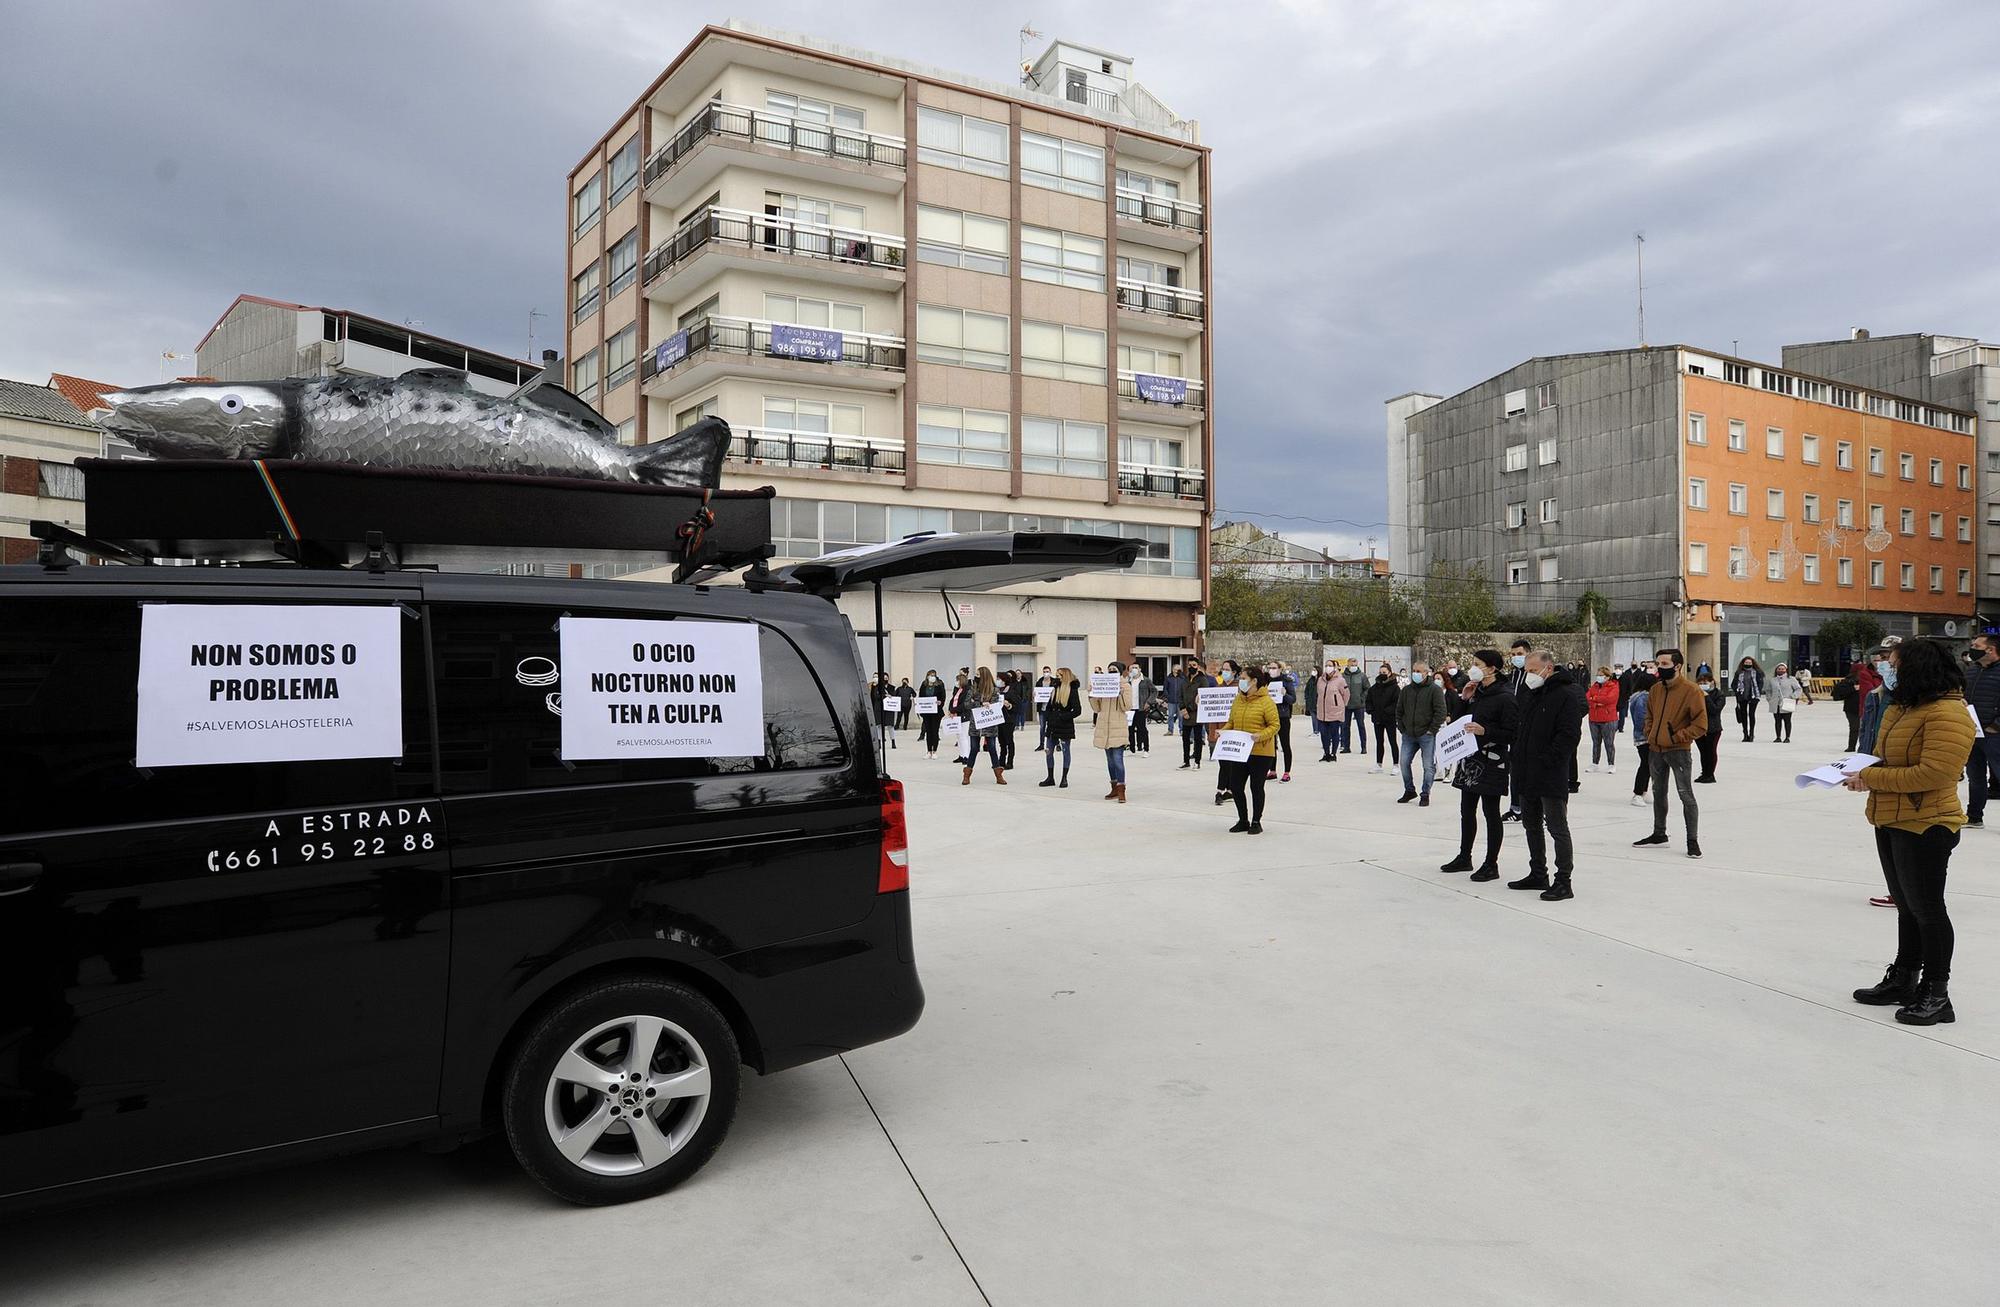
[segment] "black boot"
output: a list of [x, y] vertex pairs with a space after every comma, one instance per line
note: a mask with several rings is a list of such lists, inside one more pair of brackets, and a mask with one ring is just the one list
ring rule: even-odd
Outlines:
[[1895, 1019], [1902, 1024], [1929, 1026], [1934, 1024], [1955, 1022], [1955, 1014], [1947, 990], [1947, 983], [1926, 978], [1922, 981], [1920, 996], [1895, 1012]]
[[1887, 969], [1881, 982], [1874, 986], [1853, 991], [1853, 999], [1858, 1003], [1874, 1006], [1906, 1006], [1917, 1002], [1921, 996], [1918, 967], [1906, 967], [1892, 963]]
[[1508, 888], [1516, 890], [1540, 890], [1550, 888], [1550, 883], [1545, 870], [1531, 869], [1527, 875], [1520, 879], [1508, 882]]
[[1490, 862], [1483, 865], [1468, 878], [1472, 881], [1479, 882], [1489, 881], [1498, 879], [1500, 874], [1496, 865]]
[[1538, 896], [1544, 901], [1559, 901], [1574, 898], [1569, 873], [1558, 872], [1552, 885]]
[[1063, 772], [1058, 788], [1067, 788], [1068, 782], [1069, 769], [1066, 765]]
[[1449, 873], [1464, 872], [1473, 870], [1474, 866], [1468, 852], [1461, 851], [1453, 860], [1440, 866], [1439, 871]]

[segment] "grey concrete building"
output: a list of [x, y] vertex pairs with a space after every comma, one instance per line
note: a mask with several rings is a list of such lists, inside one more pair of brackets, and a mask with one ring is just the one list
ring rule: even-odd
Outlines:
[[1786, 345], [1782, 354], [1785, 367], [1974, 413], [1977, 419], [1980, 562], [1978, 592], [1981, 611], [1989, 621], [2000, 620], [2000, 347], [1971, 337], [1913, 333], [1877, 337], [1857, 327], [1847, 339]]
[[[1408, 423], [1411, 416], [1442, 401], [1442, 396], [1421, 392], [1409, 392], [1386, 401], [1388, 552], [1391, 569], [1399, 575], [1419, 574], [1425, 570], [1420, 561], [1424, 515], [1422, 502], [1410, 498], [1413, 468]], [[1413, 452], [1421, 460], [1421, 444]]]

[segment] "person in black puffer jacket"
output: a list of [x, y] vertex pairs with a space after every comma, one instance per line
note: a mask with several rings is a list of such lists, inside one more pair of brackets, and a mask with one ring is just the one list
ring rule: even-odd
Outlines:
[[[1529, 875], [1509, 883], [1509, 888], [1543, 891], [1541, 898], [1555, 901], [1572, 898], [1573, 846], [1568, 824], [1569, 773], [1580, 739], [1580, 723], [1586, 699], [1577, 675], [1557, 665], [1550, 650], [1538, 650], [1530, 653], [1511, 761], [1516, 794], [1520, 795], [1530, 860]], [[1549, 878], [1544, 834], [1555, 849], [1555, 874], [1553, 884]]]
[[[1082, 710], [1082, 700], [1075, 677], [1069, 668], [1064, 667], [1057, 670], [1052, 696], [1042, 710], [1049, 743], [1046, 749], [1047, 775], [1039, 787], [1067, 788], [1071, 760], [1071, 749], [1075, 734], [1075, 723]], [[1063, 760], [1061, 781], [1057, 781], [1055, 771], [1055, 755], [1060, 750]]]
[[1469, 729], [1479, 738], [1479, 750], [1457, 763], [1451, 784], [1461, 793], [1461, 847], [1458, 857], [1439, 868], [1446, 872], [1473, 870], [1471, 855], [1482, 808], [1486, 824], [1486, 857], [1470, 879], [1483, 882], [1499, 878], [1498, 857], [1504, 832], [1499, 801], [1508, 794], [1510, 780], [1508, 756], [1518, 723], [1518, 703], [1501, 681], [1502, 657], [1497, 650], [1477, 650], [1466, 669], [1469, 684], [1464, 692], [1449, 696], [1452, 721], [1469, 715], [1474, 721]]
[[1375, 682], [1369, 686], [1365, 696], [1366, 712], [1375, 729], [1376, 774], [1384, 771], [1383, 760], [1385, 740], [1390, 764], [1400, 766], [1397, 711], [1401, 688], [1391, 668], [1384, 663], [1378, 670]]

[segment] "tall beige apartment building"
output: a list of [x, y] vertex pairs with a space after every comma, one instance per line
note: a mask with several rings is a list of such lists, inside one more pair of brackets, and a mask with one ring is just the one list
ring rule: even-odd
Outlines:
[[[1205, 594], [1214, 443], [1211, 392], [1209, 157], [1194, 123], [1178, 118], [1132, 78], [1129, 58], [1058, 41], [1007, 87], [825, 42], [734, 23], [704, 28], [568, 176], [567, 363], [573, 388], [637, 443], [661, 439], [706, 414], [720, 414], [735, 432], [724, 484], [777, 487], [772, 519], [781, 562], [925, 531], [1072, 530], [1145, 538], [1150, 547], [1132, 571], [975, 595], [888, 595], [885, 614], [891, 674], [1066, 664], [1077, 671], [1137, 653], [1159, 672], [1174, 653], [1195, 648]], [[858, 632], [874, 631], [873, 598], [842, 600]]]

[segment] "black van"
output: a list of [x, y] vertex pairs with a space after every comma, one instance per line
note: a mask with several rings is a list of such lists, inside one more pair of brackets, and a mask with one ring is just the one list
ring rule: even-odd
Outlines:
[[[391, 567], [86, 566], [47, 546], [42, 564], [0, 569], [0, 1209], [34, 1206], [203, 1174], [407, 1141], [458, 1141], [503, 1128], [522, 1166], [558, 1196], [583, 1204], [621, 1201], [660, 1192], [698, 1169], [721, 1143], [735, 1108], [741, 1064], [769, 1073], [894, 1036], [915, 1024], [924, 1003], [912, 950], [901, 784], [883, 777], [852, 629], [828, 598], [846, 585], [972, 588], [1131, 562], [1130, 541], [1005, 535], [916, 542], [761, 577], [756, 589], [446, 573]], [[149, 607], [272, 605], [390, 609], [400, 616], [401, 756], [140, 767], [136, 750], [143, 617]], [[747, 756], [566, 761], [560, 750], [559, 623], [581, 617], [733, 623], [754, 628], [763, 688], [763, 752]]]

